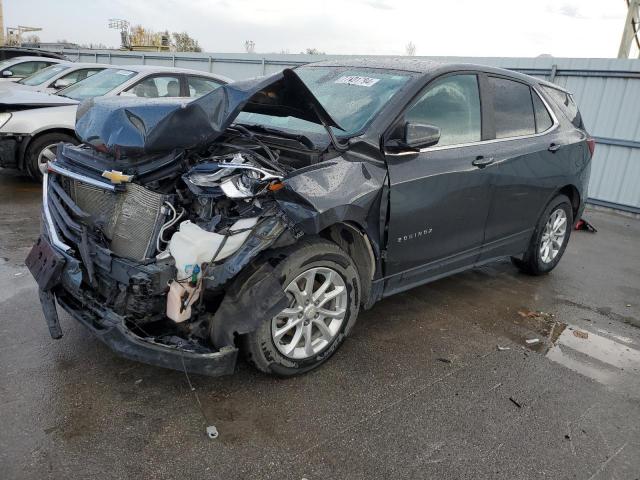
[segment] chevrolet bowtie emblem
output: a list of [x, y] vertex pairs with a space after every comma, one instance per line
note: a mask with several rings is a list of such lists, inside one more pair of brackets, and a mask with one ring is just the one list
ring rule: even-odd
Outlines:
[[132, 180], [133, 176], [124, 174], [120, 171], [111, 170], [113, 171], [104, 171], [101, 176], [108, 179], [114, 184], [128, 183]]

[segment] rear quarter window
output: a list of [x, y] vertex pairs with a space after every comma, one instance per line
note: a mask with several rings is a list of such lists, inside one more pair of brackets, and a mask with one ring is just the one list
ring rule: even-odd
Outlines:
[[552, 87], [542, 86], [543, 91], [551, 97], [555, 106], [557, 106], [576, 128], [584, 128], [580, 112], [572, 96], [568, 93]]
[[553, 125], [553, 121], [546, 107], [541, 99], [538, 94], [534, 91], [532, 91], [532, 96], [533, 100], [535, 117], [536, 123], [536, 132], [539, 133], [545, 132], [547, 130]]

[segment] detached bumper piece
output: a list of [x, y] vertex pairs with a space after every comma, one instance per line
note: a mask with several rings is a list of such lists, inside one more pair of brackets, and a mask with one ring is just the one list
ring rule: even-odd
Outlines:
[[56, 295], [58, 303], [65, 310], [75, 319], [88, 328], [97, 338], [122, 357], [151, 365], [192, 373], [210, 376], [220, 376], [234, 373], [238, 353], [238, 349], [231, 347], [226, 347], [218, 351], [203, 353], [190, 350], [186, 340], [185, 346], [181, 346], [176, 342], [175, 346], [158, 343], [152, 339], [143, 338], [135, 334], [126, 326], [123, 318], [107, 310], [100, 309], [97, 305], [80, 305], [69, 295]]

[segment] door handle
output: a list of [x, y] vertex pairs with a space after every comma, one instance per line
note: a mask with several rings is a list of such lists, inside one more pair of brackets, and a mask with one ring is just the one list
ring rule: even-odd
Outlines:
[[483, 168], [493, 163], [495, 158], [491, 157], [477, 156], [475, 160], [471, 164], [479, 168]]
[[549, 147], [548, 146], [548, 151], [554, 153], [560, 149], [561, 145], [555, 143], [551, 143]]

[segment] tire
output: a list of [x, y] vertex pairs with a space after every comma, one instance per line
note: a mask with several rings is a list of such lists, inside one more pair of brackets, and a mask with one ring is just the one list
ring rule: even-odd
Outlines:
[[59, 142], [70, 143], [75, 145], [79, 143], [76, 138], [69, 134], [55, 132], [41, 135], [35, 138], [28, 147], [25, 156], [25, 170], [34, 181], [42, 181], [42, 173], [40, 169], [41, 158], [43, 160], [47, 158], [44, 152], [48, 149], [55, 155], [55, 147]]
[[[257, 330], [243, 336], [242, 347], [247, 360], [262, 372], [284, 377], [305, 373], [321, 365], [338, 349], [355, 324], [360, 302], [360, 282], [357, 271], [351, 258], [335, 244], [323, 239], [305, 239], [292, 246], [276, 250], [269, 257], [269, 262], [279, 261], [274, 270], [290, 300], [290, 307], [274, 318], [265, 319]], [[317, 311], [314, 302], [303, 307], [306, 296], [294, 295], [287, 290], [295, 291], [294, 280], [301, 295], [308, 285], [306, 278], [314, 278], [312, 300], [319, 293], [318, 286], [330, 281], [326, 296], [336, 295], [334, 299], [322, 301], [324, 297], [319, 296]], [[324, 316], [323, 312], [327, 311], [337, 316], [343, 306], [345, 311], [341, 320]], [[311, 332], [311, 343], [307, 338], [307, 332]], [[325, 328], [321, 329], [318, 322], [324, 322]], [[287, 355], [285, 351], [294, 348]], [[287, 332], [277, 336], [282, 330]]]
[[[573, 210], [569, 198], [561, 194], [553, 198], [547, 206], [539, 219], [533, 234], [528, 248], [521, 259], [514, 257], [510, 258], [514, 265], [523, 272], [532, 275], [540, 275], [547, 274], [556, 267], [564, 253], [570, 237], [573, 225]], [[558, 230], [553, 230], [554, 234], [550, 236], [547, 229], [551, 222], [552, 217], [557, 223], [564, 218], [564, 232], [560, 240]], [[549, 249], [542, 248], [546, 244]]]

